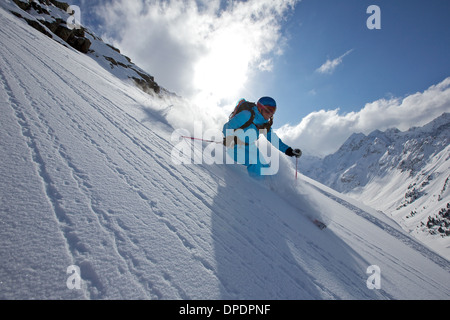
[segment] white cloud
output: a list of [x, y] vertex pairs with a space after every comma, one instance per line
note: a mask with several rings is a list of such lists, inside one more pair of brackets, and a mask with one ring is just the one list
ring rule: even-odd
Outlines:
[[299, 124], [294, 126], [286, 125], [277, 130], [280, 137], [285, 142], [295, 147], [299, 147], [310, 154], [322, 156], [335, 152], [352, 133], [359, 132], [368, 134], [374, 130], [384, 130], [394, 127], [402, 130], [406, 130], [414, 126], [421, 126], [431, 121], [445, 112], [450, 112], [450, 76], [438, 84], [432, 86], [423, 92], [416, 93], [403, 98], [381, 99], [371, 103], [367, 103], [360, 111], [344, 114], [340, 114], [338, 109], [326, 111], [322, 110], [311, 113], [303, 119]]
[[337, 66], [341, 64], [343, 62], [343, 58], [349, 54], [354, 50], [352, 49], [350, 50], [349, 50], [345, 53], [339, 57], [335, 59], [331, 60], [328, 59], [324, 64], [319, 67], [316, 71], [323, 74], [329, 74], [333, 73]]
[[169, 1], [157, 0], [118, 0], [98, 9], [98, 13], [104, 20], [105, 33], [104, 38], [108, 39], [139, 66], [149, 71], [160, 85], [193, 101], [204, 104], [227, 100], [234, 102], [245, 87], [249, 74], [256, 70], [263, 71], [271, 70], [272, 66], [271, 54], [280, 54], [280, 47], [283, 43], [280, 28], [285, 14], [290, 11], [299, 0], [261, 0], [233, 1], [173, 0]]
[[309, 95], [316, 96], [317, 95], [317, 91], [315, 89], [311, 89], [308, 93]]
[[[225, 1], [165, 0], [117, 0], [101, 8], [107, 37], [137, 64], [150, 72], [161, 85], [183, 96], [185, 100], [168, 101], [167, 105], [174, 105], [168, 113], [168, 119], [174, 127], [187, 129], [194, 133], [193, 124], [197, 121], [202, 124], [204, 130], [215, 128], [220, 130], [227, 117], [226, 109], [217, 107], [218, 100], [224, 105], [234, 105], [245, 89], [250, 76], [272, 69], [271, 56], [281, 53], [284, 40], [281, 34], [281, 22], [298, 0], [265, 0], [227, 1], [225, 7], [221, 5]], [[401, 98], [381, 99], [365, 105], [360, 111], [342, 114], [339, 109], [313, 112], [295, 126], [286, 125], [277, 130], [282, 140], [294, 147], [299, 147], [308, 153], [323, 156], [333, 152], [355, 131], [367, 134], [376, 129], [383, 130], [394, 126], [404, 131], [414, 125], [423, 125], [445, 112], [450, 112], [450, 77], [424, 91]], [[332, 72], [353, 49], [335, 59], [326, 61], [316, 72]], [[312, 90], [308, 94], [315, 95], [316, 91]]]

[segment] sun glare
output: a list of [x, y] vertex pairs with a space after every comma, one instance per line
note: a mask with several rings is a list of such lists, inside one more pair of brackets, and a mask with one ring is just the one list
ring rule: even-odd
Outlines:
[[194, 70], [194, 84], [199, 93], [217, 101], [233, 98], [241, 91], [247, 79], [247, 74], [251, 57], [251, 52], [249, 47], [239, 35], [234, 34], [233, 30], [227, 30], [216, 36], [210, 43], [208, 54], [198, 62]]

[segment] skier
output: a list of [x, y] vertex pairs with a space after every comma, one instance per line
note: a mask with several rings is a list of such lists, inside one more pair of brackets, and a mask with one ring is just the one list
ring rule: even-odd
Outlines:
[[231, 115], [229, 120], [223, 127], [224, 143], [227, 148], [227, 152], [234, 161], [246, 166], [250, 176], [258, 178], [268, 171], [264, 171], [265, 168], [270, 168], [270, 165], [261, 153], [256, 143], [261, 133], [265, 135], [268, 141], [282, 152], [291, 157], [300, 157], [302, 153], [300, 149], [294, 149], [282, 142], [276, 134], [272, 131], [273, 116], [276, 110], [276, 103], [274, 99], [270, 97], [261, 97], [256, 104], [247, 101], [243, 99], [240, 101]]

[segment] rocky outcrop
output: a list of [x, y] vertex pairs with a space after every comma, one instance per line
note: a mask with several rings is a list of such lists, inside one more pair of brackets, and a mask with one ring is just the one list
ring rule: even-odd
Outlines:
[[[83, 53], [88, 53], [91, 44], [90, 40], [85, 37], [85, 30], [83, 27], [75, 28], [68, 28], [66, 20], [59, 18], [53, 18], [53, 20], [38, 20], [30, 19], [21, 15], [17, 12], [12, 12], [17, 16], [23, 18], [29, 25], [53, 39], [52, 33], [60, 38], [73, 48]], [[50, 11], [45, 7], [52, 5], [66, 12], [69, 8], [69, 4], [51, 0], [39, 0], [38, 2], [31, 0], [26, 1], [22, 0], [14, 0], [15, 3], [23, 10], [28, 12], [32, 10], [39, 14], [51, 16]]]
[[121, 54], [120, 50], [111, 45], [104, 43], [102, 40], [87, 29], [80, 25], [74, 27], [68, 22], [72, 14], [69, 4], [53, 0], [13, 0], [20, 9], [11, 12], [18, 17], [23, 19], [32, 27], [49, 37], [63, 44], [74, 48], [82, 53], [89, 54], [103, 66], [120, 78], [125, 79], [130, 79], [135, 83], [137, 87], [147, 93], [151, 94], [169, 93], [156, 83], [153, 76], [149, 75], [144, 71], [131, 62], [131, 59]]
[[132, 78], [138, 87], [145, 92], [149, 93], [154, 92], [158, 94], [160, 93], [160, 88], [158, 84], [154, 81], [154, 77], [140, 72], [136, 70], [135, 69], [136, 72], [140, 77], [141, 78], [133, 77]]

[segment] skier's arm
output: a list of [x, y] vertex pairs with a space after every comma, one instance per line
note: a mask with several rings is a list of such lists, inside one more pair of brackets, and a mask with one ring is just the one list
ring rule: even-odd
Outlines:
[[[266, 136], [269, 142], [270, 142], [274, 145], [282, 152], [291, 157], [293, 156], [300, 157], [302, 153], [300, 149], [293, 149], [289, 146], [284, 143], [276, 134], [275, 131], [274, 133], [271, 127]], [[275, 142], [277, 141], [278, 143]]]
[[282, 152], [285, 153], [290, 147], [283, 142], [276, 134], [272, 129], [273, 128], [270, 128], [266, 135], [268, 141], [270, 142]]
[[226, 123], [224, 124], [223, 129], [223, 133], [225, 137], [229, 134], [232, 132], [230, 131], [227, 132], [227, 130], [234, 130], [239, 128], [245, 124], [251, 117], [251, 112], [247, 110], [245, 110], [240, 112]]

